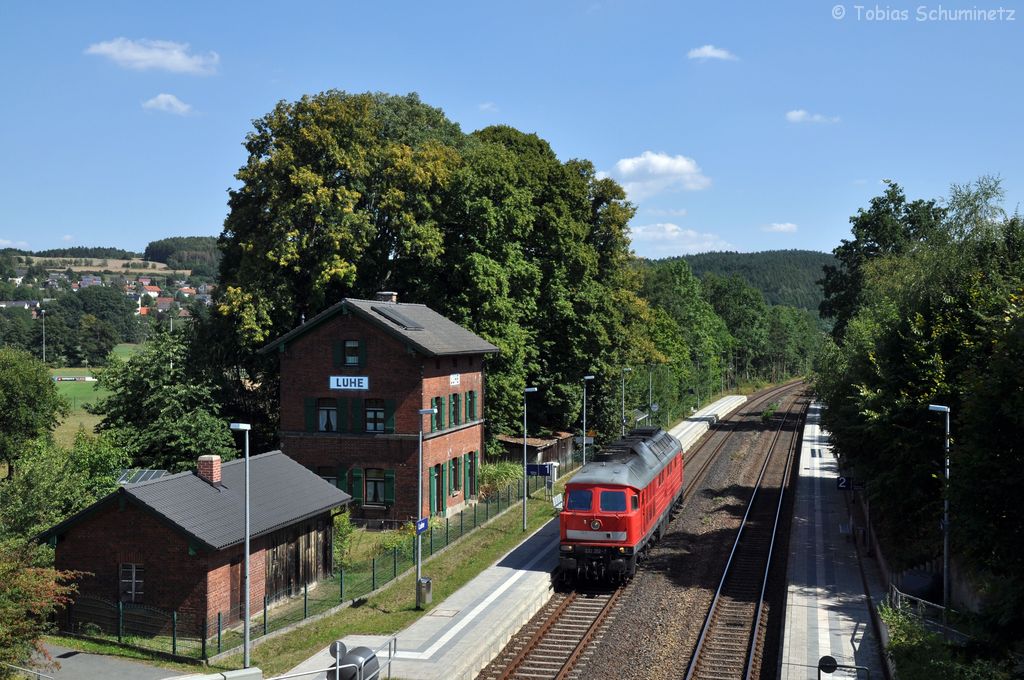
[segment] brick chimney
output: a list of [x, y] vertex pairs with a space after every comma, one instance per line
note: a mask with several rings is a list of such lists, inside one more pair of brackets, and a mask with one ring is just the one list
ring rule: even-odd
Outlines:
[[380, 291], [375, 294], [376, 300], [380, 302], [397, 303], [398, 297], [397, 292], [391, 291]]
[[198, 458], [197, 470], [199, 477], [211, 484], [217, 486], [221, 484], [221, 458], [217, 455], [203, 455]]

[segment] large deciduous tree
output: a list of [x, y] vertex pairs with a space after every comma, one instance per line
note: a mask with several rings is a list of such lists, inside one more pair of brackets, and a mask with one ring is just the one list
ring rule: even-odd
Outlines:
[[38, 437], [49, 435], [67, 413], [67, 403], [60, 395], [45, 366], [25, 351], [7, 347], [0, 347], [0, 415], [0, 460], [4, 461], [9, 469], [15, 464], [29, 441]]

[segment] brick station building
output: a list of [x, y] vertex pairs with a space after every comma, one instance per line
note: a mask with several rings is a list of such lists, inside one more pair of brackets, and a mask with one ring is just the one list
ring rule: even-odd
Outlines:
[[[353, 495], [353, 516], [367, 520], [409, 520], [422, 515], [455, 513], [475, 494], [483, 444], [484, 358], [498, 348], [424, 305], [399, 303], [395, 293], [379, 293], [375, 301], [345, 298], [259, 351], [278, 354], [280, 361], [280, 439], [282, 452]], [[418, 436], [423, 427], [423, 507], [416, 511]], [[419, 416], [419, 409], [438, 408], [436, 416]]]
[[[129, 607], [151, 607], [179, 613], [183, 633], [197, 634], [203, 621], [227, 624], [239, 620], [244, 604], [244, 462], [241, 458], [222, 465], [219, 456], [200, 456], [196, 470], [125, 485], [39, 536], [55, 548], [55, 568], [85, 572], [78, 580], [80, 593], [64, 625], [91, 622], [108, 625], [118, 601]], [[250, 457], [250, 606], [257, 612], [267, 596], [269, 602], [301, 592], [303, 586], [332, 575], [332, 513], [350, 500], [349, 495], [327, 483], [276, 450]]]

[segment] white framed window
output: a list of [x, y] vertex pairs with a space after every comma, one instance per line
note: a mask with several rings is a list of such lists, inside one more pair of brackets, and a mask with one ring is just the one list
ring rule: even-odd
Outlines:
[[141, 603], [144, 593], [144, 569], [142, 564], [128, 563], [121, 563], [119, 569], [119, 579], [120, 601], [124, 602]]
[[367, 399], [365, 402], [365, 432], [385, 432], [385, 407], [384, 400], [374, 399]]
[[346, 340], [344, 343], [344, 366], [360, 366], [360, 344], [358, 340]]
[[385, 474], [383, 469], [366, 469], [365, 478], [365, 505], [385, 505]]
[[335, 432], [338, 430], [337, 409], [337, 402], [333, 399], [319, 399], [317, 403], [318, 413], [318, 431], [325, 432]]

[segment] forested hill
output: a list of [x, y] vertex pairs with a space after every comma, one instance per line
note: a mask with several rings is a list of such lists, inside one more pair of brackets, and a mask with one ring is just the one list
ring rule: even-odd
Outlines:
[[707, 272], [726, 277], [737, 274], [750, 285], [762, 291], [768, 303], [786, 305], [810, 310], [817, 313], [822, 297], [822, 289], [817, 283], [823, 276], [822, 266], [835, 262], [832, 254], [805, 250], [779, 250], [750, 253], [726, 252], [713, 252], [683, 256], [696, 276], [701, 277]]
[[191, 269], [193, 276], [217, 278], [220, 257], [220, 252], [217, 245], [217, 237], [209, 236], [187, 236], [185, 237], [172, 237], [150, 242], [145, 249], [144, 257], [148, 260], [165, 263], [172, 269]]

